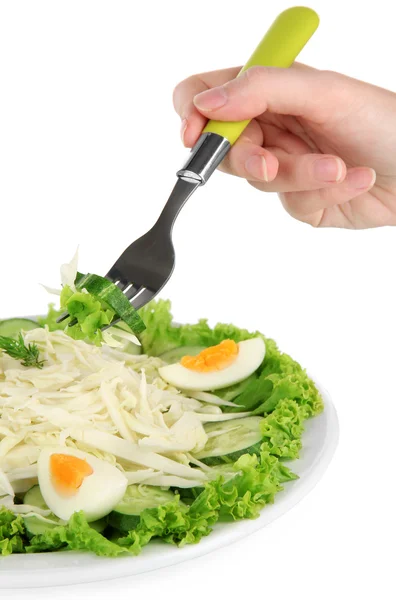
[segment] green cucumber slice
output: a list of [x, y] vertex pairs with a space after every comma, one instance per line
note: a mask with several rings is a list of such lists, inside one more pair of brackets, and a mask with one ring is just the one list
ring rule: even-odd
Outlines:
[[[32, 516], [22, 518], [27, 532], [31, 536], [33, 536], [47, 533], [49, 530], [54, 529], [57, 525], [40, 520], [38, 517]], [[51, 517], [47, 517], [52, 519], [52, 514]]]
[[[24, 517], [24, 522], [27, 532], [32, 536], [45, 533], [58, 525], [55, 524], [47, 523], [34, 516]], [[39, 485], [35, 485], [26, 492], [23, 500], [24, 504], [28, 504], [46, 510], [48, 507], [45, 502], [41, 493]], [[55, 515], [51, 513], [48, 518], [59, 524], [59, 519]]]
[[180, 346], [166, 351], [158, 357], [164, 361], [170, 364], [179, 362], [183, 357], [187, 355], [191, 356], [195, 356], [205, 349], [205, 346]]
[[[30, 536], [43, 534], [61, 524], [61, 522], [56, 515], [52, 513], [47, 517], [56, 523], [53, 524], [43, 521], [37, 517], [33, 516], [28, 517], [24, 517], [24, 521], [25, 527]], [[28, 504], [42, 509], [47, 510], [48, 508], [41, 493], [39, 485], [35, 485], [26, 492], [23, 499], [24, 504]], [[107, 524], [106, 519], [103, 518], [88, 524], [94, 529], [100, 533], [106, 528]]]
[[48, 507], [45, 502], [40, 489], [39, 485], [35, 485], [26, 492], [24, 496], [23, 503], [38, 507], [38, 508], [46, 510]]
[[128, 486], [124, 496], [120, 503], [112, 511], [107, 518], [108, 524], [114, 528], [122, 532], [127, 532], [135, 528], [139, 522], [142, 511], [149, 508], [154, 508], [166, 504], [175, 500], [175, 495], [172, 491], [163, 490], [157, 487], [132, 484]]
[[127, 298], [117, 286], [104, 277], [92, 274], [87, 274], [82, 277], [77, 278], [76, 288], [80, 290], [85, 289], [94, 296], [107, 304], [129, 327], [135, 333], [140, 333], [145, 329], [145, 325], [137, 312]]
[[209, 466], [225, 463], [235, 462], [240, 456], [247, 453], [252, 454], [259, 454], [262, 441], [261, 424], [263, 418], [261, 417], [252, 416], [219, 423], [209, 423], [204, 426], [207, 433], [215, 433], [218, 434], [209, 438], [204, 448], [194, 456]]
[[18, 335], [21, 331], [27, 331], [41, 327], [37, 322], [30, 319], [18, 318], [5, 319], [7, 320], [0, 321], [0, 335], [6, 337], [10, 337], [16, 339]]

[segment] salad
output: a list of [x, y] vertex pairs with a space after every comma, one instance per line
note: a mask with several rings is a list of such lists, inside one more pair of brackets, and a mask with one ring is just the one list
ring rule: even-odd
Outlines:
[[[277, 349], [275, 342], [261, 334], [222, 323], [210, 328], [205, 318], [192, 325], [174, 325], [169, 301], [156, 300], [136, 312], [115, 285], [96, 275], [78, 274], [76, 256], [70, 264], [62, 266], [62, 288], [50, 292], [60, 294], [60, 310], [51, 305], [47, 317], [36, 320], [10, 319], [0, 322], [0, 555], [68, 550], [86, 550], [101, 556], [136, 555], [154, 538], [180, 546], [198, 542], [210, 533], [217, 522], [256, 518], [286, 484], [297, 477], [285, 463], [299, 457], [305, 420], [321, 413], [324, 405], [316, 386], [297, 362]], [[69, 316], [58, 324], [57, 319], [66, 310]]]

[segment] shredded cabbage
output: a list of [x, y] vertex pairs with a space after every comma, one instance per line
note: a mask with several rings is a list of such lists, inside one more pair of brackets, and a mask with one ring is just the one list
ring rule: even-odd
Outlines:
[[[37, 462], [41, 449], [46, 446], [63, 445], [80, 449], [112, 463], [125, 473], [129, 482], [163, 486], [193, 487], [207, 480], [206, 470], [190, 465], [190, 453], [202, 450], [208, 438], [203, 426], [205, 422], [235, 418], [242, 415], [222, 413], [211, 397], [191, 398], [168, 385], [159, 377], [158, 368], [164, 364], [160, 359], [143, 355], [130, 355], [109, 346], [98, 347], [72, 338], [59, 330], [50, 332], [47, 328], [38, 328], [25, 334], [26, 342], [36, 343], [45, 362], [43, 369], [28, 368], [0, 353], [0, 503], [9, 505], [15, 493], [25, 490], [37, 481]], [[64, 273], [64, 284], [75, 273], [71, 265]]]

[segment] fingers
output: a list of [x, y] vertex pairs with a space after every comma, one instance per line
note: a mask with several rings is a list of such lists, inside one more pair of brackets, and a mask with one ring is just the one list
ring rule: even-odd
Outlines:
[[298, 66], [285, 69], [270, 67], [251, 67], [240, 76], [226, 83], [199, 93], [194, 98], [194, 105], [206, 118], [229, 121], [235, 121], [254, 118], [266, 111], [309, 118], [313, 121], [322, 122], [329, 119], [334, 111], [334, 100], [342, 92], [344, 97], [342, 106], [338, 103], [336, 111], [347, 110], [348, 92], [352, 84], [348, 85], [349, 79], [341, 75]]
[[193, 75], [182, 81], [175, 87], [173, 95], [173, 101], [175, 110], [182, 118], [188, 115], [190, 108], [194, 108], [192, 100], [195, 95], [210, 88], [222, 85], [235, 78], [240, 70], [239, 66], [225, 69]]
[[207, 118], [198, 111], [193, 102], [193, 98], [198, 94], [211, 88], [225, 83], [231, 79], [235, 78], [241, 67], [236, 67], [192, 76], [186, 79], [177, 85], [173, 94], [173, 103], [176, 111], [182, 119], [181, 130], [182, 141], [186, 147], [193, 147], [206, 123]]
[[[290, 215], [297, 219], [311, 224], [315, 226], [319, 225], [324, 211], [333, 207], [345, 204], [354, 198], [366, 192], [372, 188], [375, 182], [376, 174], [373, 169], [366, 167], [356, 167], [348, 170], [344, 180], [340, 183], [329, 187], [316, 190], [280, 193], [280, 198], [284, 207]], [[260, 184], [254, 183], [251, 184], [261, 189]]]
[[[262, 181], [261, 190], [269, 192], [295, 192], [311, 190], [316, 190], [334, 185], [343, 181], [347, 172], [347, 168], [343, 160], [337, 156], [317, 154], [292, 155], [275, 148], [269, 148], [270, 153], [278, 159], [279, 167], [275, 180]], [[247, 170], [250, 172], [246, 178], [255, 181], [259, 181], [259, 173], [255, 168], [255, 161], [249, 161]]]
[[[238, 142], [229, 153], [220, 166], [220, 170], [252, 181], [261, 182], [272, 182], [276, 177], [278, 172], [279, 164], [276, 156], [267, 150], [246, 140]], [[254, 170], [254, 175], [251, 174]]]
[[245, 178], [250, 182], [256, 182], [262, 191], [273, 192], [295, 192], [325, 188], [341, 182], [346, 176], [347, 168], [343, 160], [336, 156], [309, 153], [305, 154], [290, 154], [277, 148], [261, 148], [263, 134], [259, 125], [252, 121], [249, 125], [244, 134], [233, 147], [221, 165], [221, 170], [234, 175]]
[[248, 179], [252, 179], [252, 174], [249, 170], [249, 164], [252, 162], [256, 164], [257, 181], [263, 181], [267, 182], [271, 181], [276, 177], [278, 170], [278, 160], [271, 152], [262, 147], [263, 141], [263, 132], [257, 121], [251, 121], [237, 142], [232, 148], [220, 165], [219, 170], [234, 175]]

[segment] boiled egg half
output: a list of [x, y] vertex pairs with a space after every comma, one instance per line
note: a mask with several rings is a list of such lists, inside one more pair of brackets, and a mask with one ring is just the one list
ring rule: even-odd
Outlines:
[[184, 356], [179, 363], [161, 367], [159, 371], [161, 377], [168, 383], [178, 388], [194, 391], [209, 391], [223, 388], [239, 382], [245, 379], [259, 367], [265, 357], [265, 344], [261, 336], [237, 343], [229, 339], [223, 341], [219, 344], [205, 349], [195, 356]]
[[41, 451], [38, 461], [38, 480], [42, 496], [50, 510], [61, 519], [68, 520], [74, 512], [83, 511], [87, 521], [93, 521], [101, 518], [109, 513], [124, 496], [128, 482], [122, 472], [114, 466], [87, 453], [67, 447], [48, 447]]

